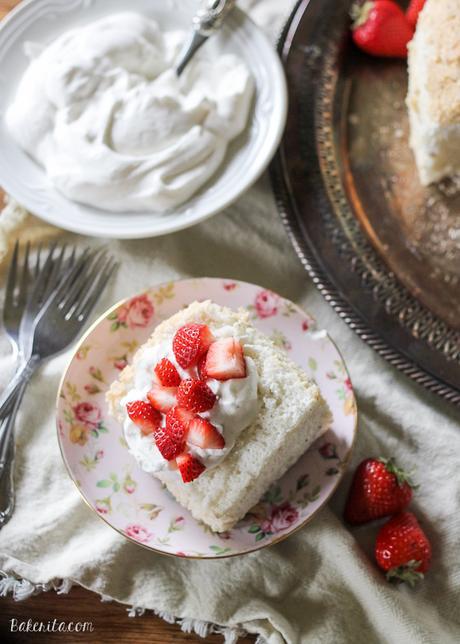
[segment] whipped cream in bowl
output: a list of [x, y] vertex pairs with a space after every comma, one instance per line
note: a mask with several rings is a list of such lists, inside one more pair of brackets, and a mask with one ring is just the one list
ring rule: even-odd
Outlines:
[[[170, 470], [172, 476], [180, 476], [175, 459], [166, 460], [155, 443], [155, 432], [144, 433], [136, 420], [131, 418], [128, 412], [130, 404], [141, 401], [147, 405], [151, 405], [150, 393], [153, 387], [162, 388], [159, 379], [155, 374], [155, 368], [163, 359], [167, 359], [177, 371], [181, 382], [190, 380], [205, 382], [215, 397], [215, 401], [210, 408], [200, 412], [189, 412], [190, 416], [208, 421], [223, 438], [223, 446], [219, 448], [208, 448], [195, 445], [186, 434], [184, 453], [192, 455], [208, 470], [220, 464], [233, 448], [239, 435], [254, 422], [258, 413], [258, 375], [255, 363], [252, 358], [244, 354], [244, 337], [236, 336], [233, 328], [229, 326], [216, 329], [211, 328], [214, 343], [221, 340], [230, 339], [243, 349], [244, 376], [221, 379], [202, 375], [195, 360], [191, 366], [184, 368], [179, 363], [173, 347], [173, 337], [162, 342], [144, 349], [140, 360], [135, 364], [133, 386], [121, 401], [121, 407], [126, 410], [123, 431], [129, 450], [144, 471], [151, 473]], [[160, 425], [164, 431], [168, 431], [167, 415], [170, 409], [180, 407], [180, 400], [175, 399], [162, 410]], [[178, 388], [174, 388], [173, 396], [179, 398]]]
[[269, 41], [239, 8], [231, 12], [221, 30], [204, 45], [179, 79], [173, 69], [197, 8], [196, 1], [153, 3], [149, 0], [131, 0], [128, 10], [120, 0], [94, 0], [90, 3], [70, 3], [66, 0], [37, 0], [20, 5], [0, 26], [0, 65], [2, 69], [0, 100], [0, 184], [15, 199], [39, 217], [63, 228], [88, 235], [119, 238], [141, 238], [169, 233], [194, 224], [224, 209], [244, 192], [263, 172], [279, 143], [286, 116], [287, 98], [283, 69]]
[[197, 58], [179, 79], [173, 68], [186, 33], [181, 31], [162, 31], [156, 21], [136, 13], [128, 12], [112, 15], [64, 33], [44, 49], [28, 48], [31, 62], [20, 82], [15, 98], [6, 112], [6, 123], [13, 137], [25, 151], [43, 167], [49, 180], [59, 192], [69, 199], [114, 212], [143, 211], [162, 213], [184, 203], [212, 177], [224, 160], [229, 142], [243, 132], [248, 121], [253, 94], [253, 80], [244, 62], [233, 54], [224, 54], [215, 59]]

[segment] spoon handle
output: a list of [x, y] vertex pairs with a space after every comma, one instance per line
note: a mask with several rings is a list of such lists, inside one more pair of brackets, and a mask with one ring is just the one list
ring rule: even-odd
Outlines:
[[203, 35], [208, 37], [220, 28], [228, 14], [236, 4], [236, 0], [205, 0], [200, 4], [202, 5], [193, 19], [193, 23], [194, 29]]
[[179, 56], [179, 61], [176, 65], [176, 75], [180, 76], [189, 62], [197, 51], [209, 37], [219, 30], [228, 14], [235, 6], [237, 0], [203, 0], [200, 8], [192, 20], [193, 28], [192, 34], [185, 44]]

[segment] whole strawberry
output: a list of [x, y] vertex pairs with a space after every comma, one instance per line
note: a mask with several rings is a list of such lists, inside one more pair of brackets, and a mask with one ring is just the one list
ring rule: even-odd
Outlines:
[[353, 20], [352, 31], [353, 40], [358, 47], [367, 53], [375, 56], [405, 58], [407, 57], [407, 46], [413, 36], [413, 27], [409, 24], [403, 11], [393, 0], [367, 0], [363, 3], [357, 3], [352, 6], [351, 15]]
[[412, 490], [414, 486], [409, 475], [395, 465], [394, 459], [374, 458], [369, 458], [360, 463], [355, 472], [344, 513], [345, 519], [348, 523], [356, 525], [364, 523], [399, 512], [406, 508], [412, 498]]
[[425, 4], [425, 0], [411, 0], [408, 8], [406, 12], [406, 19], [413, 29], [415, 29], [418, 19], [419, 15]]
[[413, 587], [417, 581], [423, 578], [424, 573], [428, 571], [431, 561], [431, 546], [429, 541], [419, 524], [415, 516], [410, 512], [402, 512], [391, 518], [380, 530], [376, 538], [375, 555], [378, 566], [385, 571], [388, 580], [398, 582], [406, 582]]

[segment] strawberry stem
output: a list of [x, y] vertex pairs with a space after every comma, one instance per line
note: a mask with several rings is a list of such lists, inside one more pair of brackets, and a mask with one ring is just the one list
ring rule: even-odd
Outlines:
[[417, 582], [422, 580], [424, 577], [423, 573], [416, 570], [421, 564], [421, 561], [411, 560], [405, 564], [395, 567], [387, 571], [386, 576], [387, 580], [392, 583], [408, 583], [411, 588], [413, 588]]
[[397, 466], [394, 458], [392, 457], [388, 459], [381, 457], [378, 460], [383, 463], [386, 467], [387, 471], [395, 476], [397, 480], [399, 487], [402, 487], [406, 482], [412, 489], [416, 489], [419, 486], [414, 483], [412, 477], [413, 471], [407, 472]]
[[353, 4], [350, 10], [350, 16], [353, 21], [352, 29], [354, 30], [364, 24], [368, 19], [370, 13], [374, 6], [374, 0], [367, 0], [364, 2], [357, 2]]

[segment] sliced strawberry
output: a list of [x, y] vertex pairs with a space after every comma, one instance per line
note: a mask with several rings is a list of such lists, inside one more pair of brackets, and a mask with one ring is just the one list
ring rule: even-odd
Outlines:
[[154, 371], [158, 379], [159, 384], [165, 387], [178, 387], [181, 381], [181, 378], [176, 368], [172, 362], [167, 358], [163, 358], [155, 367]]
[[148, 402], [142, 401], [135, 401], [127, 403], [126, 407], [129, 418], [139, 427], [144, 435], [151, 434], [160, 425], [162, 417], [159, 411], [153, 408]]
[[179, 406], [183, 408], [197, 413], [207, 411], [213, 407], [216, 401], [216, 396], [207, 384], [202, 380], [186, 379], [181, 382], [177, 392], [177, 401]]
[[166, 460], [171, 461], [184, 451], [185, 445], [184, 441], [177, 441], [162, 427], [158, 427], [154, 432], [154, 440], [159, 451]]
[[166, 415], [166, 431], [176, 443], [184, 444], [190, 421], [194, 418], [194, 414], [189, 411], [182, 409], [179, 407], [174, 407], [168, 411]]
[[187, 437], [187, 442], [204, 449], [221, 449], [225, 447], [225, 440], [216, 427], [207, 420], [198, 416], [190, 421]]
[[186, 454], [182, 454], [177, 457], [176, 461], [183, 480], [186, 483], [191, 482], [203, 473], [206, 468], [197, 458], [187, 452]]
[[189, 323], [183, 326], [177, 331], [173, 339], [173, 351], [178, 364], [183, 368], [188, 368], [195, 365], [199, 359], [206, 351], [214, 339], [208, 326], [204, 324]]
[[177, 401], [176, 397], [177, 393], [177, 387], [165, 387], [154, 383], [151, 390], [148, 392], [147, 397], [152, 406], [156, 409], [164, 413], [176, 405]]
[[206, 353], [201, 356], [201, 357], [198, 362], [197, 367], [199, 378], [202, 380], [206, 380], [208, 377], [206, 369], [206, 365], [207, 353]]
[[218, 380], [226, 380], [236, 378], [242, 378], [246, 377], [246, 364], [244, 356], [243, 348], [240, 342], [234, 338], [229, 337], [227, 338], [222, 338], [213, 343], [210, 347], [207, 355], [205, 367], [207, 376]]

